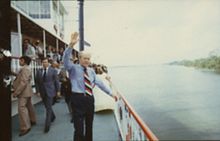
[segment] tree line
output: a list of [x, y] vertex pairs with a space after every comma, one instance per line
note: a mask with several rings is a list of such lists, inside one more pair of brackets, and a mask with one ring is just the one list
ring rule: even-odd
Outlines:
[[175, 61], [168, 64], [172, 65], [181, 65], [189, 67], [193, 67], [197, 68], [208, 69], [214, 70], [220, 72], [220, 56], [211, 56], [207, 58], [202, 58], [194, 60], [189, 60]]

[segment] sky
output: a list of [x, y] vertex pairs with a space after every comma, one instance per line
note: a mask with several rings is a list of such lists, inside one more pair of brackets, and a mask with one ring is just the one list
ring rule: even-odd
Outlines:
[[[117, 0], [119, 1], [111, 0], [85, 0], [84, 5], [84, 28], [85, 40], [91, 44], [91, 47], [85, 47], [88, 51], [92, 53], [92, 61], [110, 66], [158, 64], [187, 59], [194, 59], [208, 56], [209, 52], [220, 47], [220, 0]], [[72, 31], [78, 31], [78, 2], [66, 1], [67, 7], [72, 20], [68, 20], [68, 31], [67, 36], [68, 38]]]

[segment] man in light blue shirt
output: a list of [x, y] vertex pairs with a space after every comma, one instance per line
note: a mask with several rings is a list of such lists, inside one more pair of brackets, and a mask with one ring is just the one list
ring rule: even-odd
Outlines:
[[88, 67], [90, 63], [91, 54], [84, 52], [80, 52], [79, 61], [80, 64], [73, 64], [73, 63], [70, 58], [72, 58], [72, 52], [73, 48], [68, 47], [65, 51], [64, 53], [63, 60], [65, 69], [69, 72], [69, 76], [71, 80], [72, 92], [81, 93], [85, 93], [84, 75], [84, 68], [86, 68], [89, 76], [90, 81], [92, 84], [92, 86], [96, 85], [105, 92], [110, 95], [112, 94], [112, 93], [111, 89], [110, 89], [104, 85], [104, 84], [100, 79], [96, 77], [96, 74], [93, 68]]
[[[71, 83], [71, 87], [72, 92], [71, 97], [71, 104], [73, 111], [73, 121], [75, 130], [74, 133], [74, 141], [83, 141], [84, 139], [87, 141], [92, 141], [92, 129], [94, 114], [94, 97], [92, 92], [92, 88], [96, 85], [102, 90], [111, 96], [116, 97], [112, 94], [112, 90], [105, 86], [105, 84], [96, 76], [95, 71], [91, 68], [87, 66], [89, 66], [91, 62], [90, 63], [91, 54], [90, 54], [86, 52], [80, 52], [79, 57], [79, 64], [73, 64], [73, 63], [70, 58], [72, 58], [72, 51], [74, 47], [78, 40], [78, 34], [76, 31], [71, 37], [71, 42], [68, 48], [64, 51], [63, 60], [65, 69], [69, 72], [69, 76]], [[86, 84], [85, 83], [85, 74], [86, 72], [86, 77], [88, 85]], [[84, 133], [84, 123], [85, 125], [85, 136]]]

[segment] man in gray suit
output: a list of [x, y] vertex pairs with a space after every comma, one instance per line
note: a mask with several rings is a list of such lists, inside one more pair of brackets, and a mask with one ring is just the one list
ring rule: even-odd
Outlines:
[[47, 133], [50, 129], [50, 123], [54, 121], [56, 117], [53, 111], [52, 106], [53, 98], [60, 93], [60, 86], [58, 77], [57, 72], [57, 70], [56, 70], [50, 66], [49, 65], [48, 58], [43, 58], [42, 61], [42, 69], [38, 70], [36, 76], [36, 90], [37, 92], [41, 97], [46, 109], [46, 116], [45, 127], [44, 132]]

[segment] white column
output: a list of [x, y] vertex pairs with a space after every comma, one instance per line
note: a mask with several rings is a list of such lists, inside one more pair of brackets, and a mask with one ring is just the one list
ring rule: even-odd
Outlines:
[[57, 1], [57, 19], [58, 17], [57, 22], [57, 31], [58, 35], [57, 33], [58, 37], [60, 37], [60, 1]]
[[22, 53], [22, 40], [21, 27], [21, 22], [20, 15], [21, 14], [17, 13], [17, 25], [19, 40], [19, 54], [21, 57]]
[[43, 47], [44, 53], [44, 57], [46, 57], [46, 39], [45, 30], [43, 30]]

